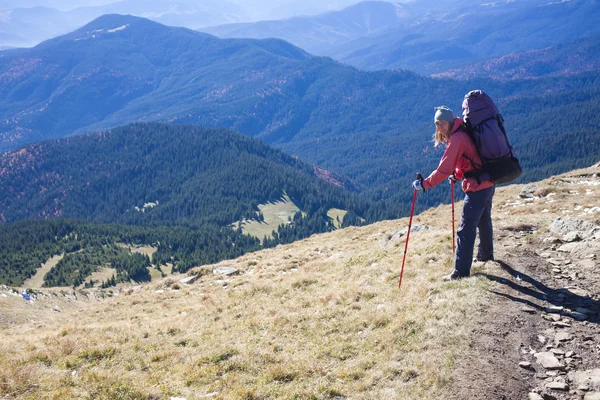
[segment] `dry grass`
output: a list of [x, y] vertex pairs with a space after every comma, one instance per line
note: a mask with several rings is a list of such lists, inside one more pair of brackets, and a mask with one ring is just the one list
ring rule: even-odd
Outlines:
[[[441, 399], [449, 383], [454, 362], [467, 348], [475, 317], [490, 300], [489, 291], [493, 283], [481, 277], [444, 284], [439, 278], [452, 269], [449, 206], [440, 206], [415, 217], [413, 224], [427, 224], [427, 230], [412, 233], [401, 291], [396, 287], [405, 238], [394, 239], [393, 232], [407, 226], [407, 219], [387, 221], [359, 228], [352, 227], [220, 263], [241, 269], [241, 274], [228, 277], [210, 274], [190, 286], [161, 282], [148, 284], [140, 290], [102, 301], [90, 301], [33, 323], [25, 321], [2, 329], [0, 339], [0, 396], [28, 399], [169, 399], [171, 395], [193, 399], [206, 395], [216, 399]], [[574, 206], [547, 196], [531, 201], [517, 200], [521, 185], [498, 189], [494, 214], [497, 227], [521, 224], [546, 225], [558, 214], [544, 210], [556, 205], [559, 213]], [[585, 199], [597, 204], [599, 188]], [[486, 272], [497, 274], [494, 263], [486, 263]]]
[[[100, 284], [105, 281], [110, 280], [113, 275], [116, 276], [117, 274], [117, 270], [113, 268], [108, 267], [104, 267], [98, 271], [93, 272], [88, 278], [86, 278], [85, 282], [88, 283], [93, 280], [96, 284]], [[85, 286], [80, 284], [79, 288], [83, 288]]]
[[42, 288], [44, 283], [44, 277], [53, 267], [57, 265], [60, 260], [64, 257], [64, 254], [60, 255], [56, 255], [47, 260], [46, 263], [42, 264], [40, 268], [36, 272], [34, 276], [24, 282], [23, 286], [30, 288]]
[[279, 225], [288, 223], [288, 219], [293, 219], [294, 215], [301, 210], [289, 199], [288, 195], [284, 195], [281, 201], [258, 205], [258, 207], [264, 218], [263, 222], [252, 220], [244, 220], [235, 227], [241, 227], [243, 233], [259, 238], [261, 241], [265, 236], [272, 239], [272, 231], [277, 229]]
[[343, 219], [347, 213], [347, 212], [348, 211], [339, 209], [333, 208], [327, 212], [327, 216], [333, 221], [334, 225], [336, 228], [340, 228], [342, 224]]

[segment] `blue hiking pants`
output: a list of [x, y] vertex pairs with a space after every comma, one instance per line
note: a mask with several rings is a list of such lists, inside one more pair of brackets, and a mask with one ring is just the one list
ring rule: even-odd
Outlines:
[[493, 232], [491, 216], [492, 203], [492, 199], [495, 192], [495, 185], [489, 188], [474, 192], [468, 192], [465, 196], [460, 226], [457, 232], [457, 242], [455, 262], [455, 273], [461, 276], [469, 276], [473, 259], [474, 247], [477, 230], [479, 230], [479, 244], [477, 256], [478, 259], [493, 259]]

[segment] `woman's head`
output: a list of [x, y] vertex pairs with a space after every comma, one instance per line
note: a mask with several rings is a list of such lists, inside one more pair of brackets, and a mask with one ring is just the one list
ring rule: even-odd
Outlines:
[[436, 130], [434, 134], [434, 140], [436, 146], [443, 142], [447, 141], [449, 138], [451, 128], [454, 121], [454, 116], [453, 111], [446, 106], [440, 106], [435, 108], [434, 122], [436, 126]]

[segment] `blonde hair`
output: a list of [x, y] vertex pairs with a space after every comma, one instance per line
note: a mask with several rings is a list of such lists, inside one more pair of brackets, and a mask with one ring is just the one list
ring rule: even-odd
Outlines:
[[441, 132], [436, 122], [436, 130], [433, 135], [433, 140], [435, 144], [434, 146], [436, 147], [445, 142], [449, 139], [451, 130], [453, 124], [447, 121], [443, 121], [449, 123], [449, 126], [447, 132]]

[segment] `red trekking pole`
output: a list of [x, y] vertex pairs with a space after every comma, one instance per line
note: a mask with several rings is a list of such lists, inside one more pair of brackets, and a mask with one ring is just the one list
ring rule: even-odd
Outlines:
[[[414, 192], [411, 210], [409, 221], [408, 231], [407, 232], [407, 236], [404, 253], [402, 264], [402, 266], [400, 274], [398, 288], [400, 289], [401, 285], [407, 250], [412, 222], [415, 206], [417, 195], [417, 191], [415, 188]], [[417, 179], [421, 181], [422, 183], [423, 179], [421, 173], [417, 174]]]
[[452, 205], [452, 244], [453, 254], [455, 254], [455, 189], [454, 191], [455, 185], [455, 180], [451, 179], [451, 185]]

